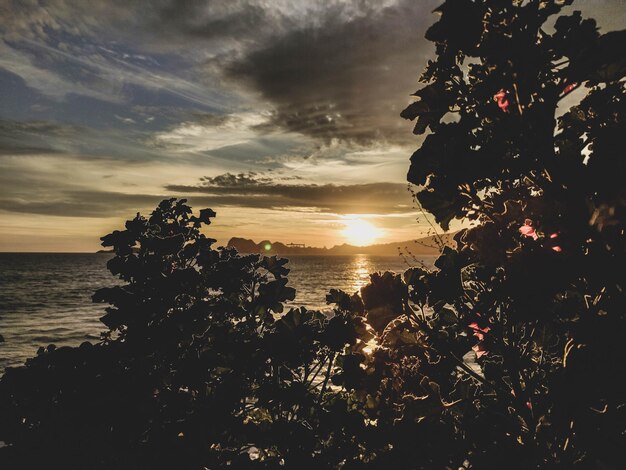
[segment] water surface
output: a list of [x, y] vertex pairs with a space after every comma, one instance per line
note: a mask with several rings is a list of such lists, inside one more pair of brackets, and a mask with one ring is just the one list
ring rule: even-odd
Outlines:
[[[0, 253], [0, 333], [6, 341], [0, 344], [0, 373], [8, 366], [23, 364], [26, 358], [33, 356], [39, 347], [53, 343], [59, 345], [77, 345], [84, 341], [97, 340], [104, 327], [99, 321], [106, 305], [91, 303], [91, 296], [99, 287], [115, 285], [116, 279], [106, 270], [106, 263], [112, 254], [78, 254]], [[351, 255], [347, 256], [290, 256], [287, 267], [291, 269], [289, 276], [289, 285], [296, 288], [297, 294], [293, 305], [302, 305], [315, 309], [327, 308], [324, 295], [332, 288], [338, 288], [350, 293], [357, 291], [369, 281], [369, 273], [386, 270], [403, 273], [410, 265], [400, 256]], [[425, 264], [432, 264], [434, 257], [424, 259]]]

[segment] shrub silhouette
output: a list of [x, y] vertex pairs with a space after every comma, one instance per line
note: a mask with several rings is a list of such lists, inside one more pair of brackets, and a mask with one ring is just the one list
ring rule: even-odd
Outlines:
[[192, 468], [251, 464], [248, 450], [253, 449], [265, 466], [288, 456], [290, 462], [305, 461], [317, 447], [311, 425], [319, 426], [316, 406], [329, 388], [329, 366], [338, 351], [356, 340], [354, 325], [345, 315], [338, 315], [329, 321], [322, 314], [295, 308], [281, 316], [284, 301], [294, 299], [295, 290], [287, 285], [285, 260], [254, 255], [240, 256], [231, 248], [212, 249], [213, 241], [200, 231], [216, 214], [207, 209], [195, 217], [185, 200], [165, 199], [147, 219], [139, 215], [126, 223], [126, 229], [102, 237], [103, 245], [114, 247], [115, 256], [108, 263], [109, 270], [125, 284], [98, 290], [92, 300], [110, 304], [101, 320], [108, 328], [97, 345], [43, 349], [22, 368], [8, 369], [0, 386], [0, 399], [3, 418], [0, 433], [10, 447], [3, 449], [4, 461], [23, 466], [49, 465], [67, 468]]
[[[444, 247], [434, 269], [411, 268], [402, 275], [374, 274], [360, 295], [331, 290], [326, 299], [335, 306], [332, 318], [303, 308], [284, 310], [284, 302], [294, 298], [284, 260], [214, 248], [201, 230], [215, 214], [206, 208], [195, 217], [184, 200], [164, 200], [148, 219], [139, 216], [102, 240], [116, 252], [108, 267], [125, 284], [96, 292], [93, 300], [110, 304], [102, 321], [108, 328], [99, 343], [75, 348], [45, 348], [22, 368], [8, 369], [0, 384], [0, 438], [10, 445], [0, 450], [0, 463], [26, 468], [44, 465], [68, 468], [420, 468], [528, 469], [533, 468], [622, 468], [626, 389], [620, 378], [624, 365], [624, 158], [624, 31], [599, 35], [594, 22], [576, 13], [558, 18], [551, 30], [546, 22], [571, 0], [493, 1], [447, 0], [438, 10], [442, 15], [425, 36], [436, 44], [437, 59], [428, 63], [416, 101], [401, 114], [416, 121], [415, 133], [431, 132], [411, 158], [408, 181], [418, 186], [417, 200], [445, 230], [454, 218], [474, 222], [455, 236], [457, 247]], [[581, 101], [556, 119], [557, 108], [577, 88]]]

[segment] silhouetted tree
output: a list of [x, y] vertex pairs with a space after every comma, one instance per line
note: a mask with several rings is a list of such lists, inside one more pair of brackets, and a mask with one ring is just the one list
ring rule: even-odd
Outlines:
[[[421, 468], [622, 468], [626, 389], [621, 379], [626, 358], [621, 344], [625, 332], [624, 275], [624, 247], [625, 169], [622, 146], [626, 130], [624, 120], [625, 31], [599, 34], [594, 20], [583, 20], [579, 12], [559, 17], [551, 28], [550, 17], [572, 1], [447, 1], [437, 10], [441, 19], [429, 29], [425, 37], [436, 43], [437, 59], [430, 62], [421, 79], [426, 85], [414, 94], [419, 99], [402, 112], [402, 116], [416, 121], [415, 134], [431, 131], [411, 158], [408, 181], [418, 186], [416, 199], [446, 231], [453, 218], [474, 223], [456, 235], [457, 249], [445, 248], [434, 269], [412, 268], [403, 275], [407, 293], [390, 276], [363, 289], [363, 299], [395, 299], [384, 312], [377, 312], [381, 300], [364, 304], [370, 323], [376, 326], [378, 346], [372, 354], [341, 357], [335, 381], [349, 391], [377, 431], [366, 447], [376, 465]], [[568, 110], [564, 98], [575, 90], [580, 101]]]
[[[403, 117], [416, 120], [415, 134], [432, 131], [411, 158], [408, 180], [422, 187], [416, 199], [445, 229], [453, 218], [475, 221], [478, 225], [457, 234], [457, 250], [445, 250], [434, 273], [415, 268], [406, 273], [410, 299], [425, 316], [411, 323], [433, 350], [434, 363], [455, 362], [472, 379], [463, 381], [463, 374], [451, 373], [461, 381], [456, 386], [438, 381], [446, 403], [459, 403], [449, 414], [458, 416], [458, 430], [464, 438], [454, 446], [461, 464], [465, 458], [476, 468], [576, 468], [618, 468], [621, 464], [626, 390], [616, 378], [624, 369], [625, 352], [620, 346], [624, 329], [624, 247], [625, 167], [622, 146], [624, 142], [624, 90], [626, 30], [599, 35], [594, 20], [582, 19], [580, 12], [558, 18], [551, 28], [549, 18], [572, 1], [447, 1], [437, 10], [442, 17], [425, 35], [437, 45], [437, 59], [430, 62], [421, 79], [428, 84], [414, 94], [420, 99], [403, 111]], [[462, 359], [472, 345], [481, 371], [470, 371]], [[568, 110], [565, 98], [580, 86], [580, 102]]]
[[83, 343], [79, 348], [44, 348], [22, 368], [8, 369], [0, 385], [0, 438], [11, 445], [1, 451], [5, 462], [20, 467], [49, 466], [58, 468], [198, 468], [232, 465], [237, 468], [254, 462], [249, 455], [266, 466], [287, 458], [294, 463], [310, 457], [318, 445], [312, 426], [319, 426], [315, 405], [328, 389], [329, 365], [345, 342], [355, 341], [354, 327], [339, 315], [329, 321], [322, 314], [294, 308], [283, 315], [283, 302], [294, 298], [295, 291], [287, 285], [285, 260], [254, 255], [240, 256], [231, 248], [212, 249], [214, 241], [200, 232], [216, 213], [206, 208], [195, 217], [185, 200], [165, 199], [147, 219], [139, 215], [126, 223], [126, 229], [103, 236], [103, 246], [113, 246], [115, 255], [108, 263], [108, 269], [123, 281], [122, 285], [98, 290], [92, 299], [110, 304], [101, 320], [108, 328], [98, 344]]

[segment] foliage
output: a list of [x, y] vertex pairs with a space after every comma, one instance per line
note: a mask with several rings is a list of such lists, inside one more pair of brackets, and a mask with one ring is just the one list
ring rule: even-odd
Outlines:
[[[626, 55], [618, 45], [624, 41], [626, 30], [599, 35], [594, 20], [582, 19], [579, 12], [556, 19], [552, 33], [546, 20], [572, 1], [447, 1], [438, 9], [442, 18], [428, 30], [426, 37], [436, 43], [438, 58], [430, 62], [421, 79], [428, 84], [417, 93], [419, 100], [404, 111], [404, 117], [417, 120], [415, 132], [421, 134], [429, 127], [432, 131], [412, 157], [408, 180], [422, 187], [416, 198], [445, 229], [454, 217], [476, 222], [474, 226], [457, 234], [457, 250], [444, 252], [436, 274], [414, 270], [405, 274], [411, 299], [426, 316], [414, 322], [437, 353], [436, 360], [458, 360], [473, 346], [481, 369], [469, 384], [446, 390], [445, 402], [456, 402], [464, 440], [454, 446], [477, 468], [507, 467], [618, 468], [623, 438], [625, 388], [616, 380], [626, 358], [619, 346], [624, 329], [624, 185], [625, 169], [621, 147], [624, 133], [624, 82]], [[555, 118], [572, 100], [563, 99], [579, 87], [580, 103]]]
[[9, 369], [0, 383], [0, 438], [10, 445], [0, 451], [0, 461], [28, 468], [38, 465], [90, 468], [390, 468], [444, 469], [622, 468], [626, 389], [620, 378], [624, 369], [624, 179], [626, 175], [622, 152], [624, 125], [624, 31], [599, 35], [593, 20], [582, 19], [578, 12], [549, 21], [572, 0], [446, 0], [438, 10], [441, 16], [425, 35], [436, 44], [437, 59], [428, 63], [416, 101], [401, 116], [416, 120], [415, 133], [429, 133], [411, 159], [408, 180], [418, 186], [417, 200], [446, 229], [454, 218], [472, 222], [455, 236], [456, 248], [444, 248], [433, 269], [414, 267], [402, 274], [375, 274], [358, 295], [331, 290], [326, 300], [335, 306], [332, 317], [297, 307], [284, 312], [284, 303], [294, 298], [284, 261], [215, 248], [201, 230], [215, 214], [207, 209], [194, 216], [184, 200], [164, 200], [148, 219], [138, 216], [102, 240], [116, 252], [108, 267], [125, 284], [97, 291], [93, 300], [110, 304], [102, 320], [108, 329], [98, 344], [43, 349], [22, 368]]
[[[246, 452], [253, 442], [264, 459], [273, 460], [282, 441], [297, 433], [303, 441], [287, 450], [295, 461], [310, 444], [301, 420], [294, 420], [294, 413], [328, 387], [312, 383], [311, 363], [324, 366], [343, 340], [321, 314], [294, 308], [279, 318], [286, 300], [293, 300], [295, 291], [287, 285], [285, 261], [256, 255], [241, 256], [231, 249], [211, 249], [214, 241], [200, 232], [215, 214], [205, 209], [196, 218], [184, 200], [164, 200], [148, 219], [139, 215], [126, 223], [126, 229], [102, 237], [104, 246], [113, 246], [116, 255], [108, 263], [109, 270], [125, 284], [98, 290], [92, 299], [110, 304], [101, 320], [109, 329], [97, 345], [85, 343], [78, 348], [45, 348], [23, 368], [9, 369], [1, 382], [2, 436], [10, 445], [8, 458], [37, 465], [61, 464], [82, 469], [86, 461], [90, 468], [201, 468], [250, 461]], [[299, 412], [306, 417], [311, 411], [304, 407]]]

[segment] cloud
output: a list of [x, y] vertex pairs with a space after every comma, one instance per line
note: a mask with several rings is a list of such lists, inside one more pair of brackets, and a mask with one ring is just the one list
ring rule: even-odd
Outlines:
[[430, 54], [432, 48], [422, 37], [425, 26], [434, 19], [427, 12], [439, 2], [417, 2], [401, 1], [396, 5], [367, 11], [360, 15], [348, 18], [337, 17], [332, 9], [327, 10], [317, 24], [292, 30], [272, 38], [233, 61], [223, 64], [228, 76], [258, 93], [260, 99], [269, 102], [274, 110], [269, 124], [327, 141], [336, 138], [361, 142], [390, 141], [396, 143], [412, 142], [410, 128], [398, 115], [408, 101], [408, 95], [415, 89], [423, 60], [420, 55]]
[[332, 137], [363, 142], [410, 139], [410, 126], [397, 117], [415, 86], [420, 64], [418, 49], [424, 49], [421, 25], [431, 20], [426, 13], [437, 1], [388, 0], [377, 2], [354, 0], [300, 1], [275, 0], [271, 1], [234, 0], [230, 1], [174, 0], [126, 2], [122, 1], [64, 2], [51, 2], [43, 9], [37, 2], [28, 0], [4, 9], [0, 29], [4, 38], [1, 66], [23, 77], [30, 86], [55, 99], [74, 93], [116, 103], [132, 102], [134, 96], [128, 85], [154, 90], [166, 90], [192, 106], [205, 106], [221, 113], [230, 113], [259, 105], [271, 113], [258, 130], [262, 133], [285, 130], [327, 141]]
[[154, 137], [153, 142], [156, 146], [176, 151], [195, 152], [205, 152], [229, 146], [245, 144], [251, 141], [259, 135], [254, 128], [264, 123], [266, 119], [262, 114], [252, 113], [240, 113], [232, 115], [213, 115], [207, 114], [197, 115], [195, 119], [183, 122], [166, 131], [159, 133]]
[[117, 216], [127, 216], [141, 209], [149, 209], [163, 199], [174, 196], [188, 198], [194, 207], [232, 207], [302, 212], [330, 212], [340, 214], [404, 214], [413, 213], [415, 209], [411, 205], [411, 199], [405, 185], [390, 183], [379, 183], [348, 185], [334, 185], [262, 184], [250, 185], [201, 187], [178, 185], [167, 186], [162, 194], [129, 193], [98, 190], [78, 190], [70, 189], [56, 192], [46, 197], [34, 195], [30, 198], [5, 196], [0, 198], [0, 210], [15, 213], [84, 218], [99, 218]]
[[160, 28], [165, 27], [169, 33], [205, 38], [242, 37], [250, 36], [254, 31], [258, 32], [259, 26], [266, 25], [271, 16], [268, 10], [272, 9], [271, 5], [263, 5], [248, 1], [233, 0], [226, 2], [209, 2], [197, 0], [187, 0], [183, 1], [170, 1], [157, 8], [157, 17], [154, 26]]
[[[373, 2], [358, 0], [158, 0], [95, 0], [83, 2], [23, 0], [0, 2], [0, 65], [26, 79], [31, 86], [56, 99], [75, 93], [115, 102], [133, 99], [126, 85], [131, 84], [153, 90], [166, 90], [191, 105], [211, 107], [227, 113], [247, 107], [253, 94], [268, 104], [275, 111], [269, 124], [324, 139], [335, 137], [365, 141], [386, 139], [398, 142], [410, 139], [410, 125], [399, 119], [398, 114], [417, 85], [417, 75], [433, 47], [422, 38], [425, 29], [434, 19], [430, 12], [442, 0], [388, 0]], [[578, 5], [591, 11], [608, 27], [623, 25], [623, 0], [594, 0]], [[228, 91], [240, 91], [240, 97]]]
[[129, 194], [118, 192], [96, 191], [70, 191], [55, 195], [56, 197], [44, 200], [33, 200], [27, 201], [19, 199], [5, 198], [0, 198], [0, 210], [11, 212], [69, 217], [88, 218], [98, 218], [116, 216], [126, 216], [131, 214], [139, 208], [153, 206], [165, 197], [165, 196], [141, 194]]
[[[327, 227], [312, 219], [354, 213], [398, 216], [397, 220], [411, 221], [412, 202], [404, 183], [410, 150], [420, 144], [399, 114], [418, 86], [417, 79], [434, 47], [422, 39], [426, 27], [436, 19], [429, 12], [443, 0], [89, 0], [0, 0], [0, 103], [0, 209], [7, 220], [54, 220], [59, 233], [75, 233], [81, 224], [95, 226], [97, 218], [133, 216], [137, 209], [149, 210], [163, 197], [188, 196], [194, 206], [220, 208], [239, 229], [259, 218], [258, 230], [290, 230], [296, 217], [312, 240], [330, 237]], [[584, 13], [597, 17], [603, 30], [623, 28], [623, 0], [591, 0], [577, 3]], [[69, 228], [63, 215], [85, 219]], [[196, 175], [211, 174], [195, 185]]]
[[216, 187], [223, 188], [239, 188], [251, 186], [270, 186], [272, 183], [272, 178], [261, 176], [254, 172], [244, 173], [234, 174], [228, 173], [211, 177], [201, 177], [202, 184], [201, 187], [204, 188]]
[[[171, 156], [160, 152], [143, 144], [146, 135], [138, 130], [131, 134], [126, 128], [97, 130], [87, 127], [51, 120], [29, 120], [17, 121], [0, 119], [0, 155], [11, 156], [21, 155], [25, 158], [33, 155], [48, 154], [55, 154], [76, 160], [99, 160], [110, 161], [117, 165], [127, 163], [131, 164], [148, 161], [169, 160]], [[7, 170], [0, 165], [0, 171]]]
[[166, 185], [167, 193], [180, 194], [187, 194], [194, 198], [200, 195], [206, 195], [205, 199], [214, 201], [214, 205], [223, 205], [245, 207], [275, 209], [288, 208], [293, 209], [326, 211], [344, 214], [409, 212], [414, 210], [411, 205], [411, 197], [405, 184], [383, 182], [377, 183], [349, 184], [340, 185], [334, 184], [287, 183], [264, 175], [252, 172], [236, 174], [227, 173], [213, 177], [204, 177], [198, 185]]
[[75, 138], [81, 130], [78, 126], [67, 125], [46, 121], [18, 121], [0, 120], [0, 155], [13, 155], [46, 154], [59, 153], [61, 150], [55, 145], [54, 140], [59, 140]]
[[319, 26], [330, 16], [337, 21], [346, 22], [382, 10], [387, 6], [395, 4], [398, 0], [383, 0], [375, 2], [365, 2], [361, 0], [239, 0], [217, 1], [195, 0], [169, 0], [156, 5], [154, 9], [156, 13], [148, 23], [152, 27], [178, 37], [212, 39], [224, 40], [229, 39], [246, 43], [250, 41], [263, 42], [269, 38], [298, 28]]
[[[147, 27], [157, 15], [159, 2], [141, 1], [97, 0], [86, 2], [51, 1], [43, 3], [33, 0], [26, 0], [18, 2], [0, 2], [0, 66], [22, 77], [30, 87], [57, 101], [62, 101], [69, 95], [76, 94], [114, 103], [132, 102], [134, 97], [128, 84], [154, 91], [166, 91], [188, 105], [213, 110], [231, 109], [237, 99], [216, 85], [207, 87], [192, 73], [195, 61], [188, 44], [175, 51], [169, 50], [162, 34]], [[151, 50], [152, 43], [161, 45]]]

